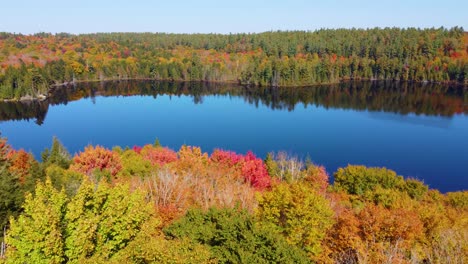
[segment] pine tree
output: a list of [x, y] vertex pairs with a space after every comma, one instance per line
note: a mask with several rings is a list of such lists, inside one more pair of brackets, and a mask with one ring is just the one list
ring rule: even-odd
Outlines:
[[8, 225], [8, 220], [11, 216], [15, 216], [19, 213], [23, 199], [23, 192], [22, 192], [19, 180], [19, 176], [11, 173], [9, 169], [10, 165], [10, 161], [8, 160], [7, 155], [11, 148], [7, 144], [5, 139], [0, 138], [0, 227], [1, 231], [0, 232], [1, 236], [0, 241], [3, 241], [3, 229]]

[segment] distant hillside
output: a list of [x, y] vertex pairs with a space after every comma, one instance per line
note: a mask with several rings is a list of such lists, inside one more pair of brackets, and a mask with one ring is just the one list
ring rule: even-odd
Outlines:
[[155, 33], [103, 33], [76, 35], [64, 33], [55, 34], [41, 33], [30, 35], [0, 33], [0, 98], [19, 98], [26, 95], [35, 96], [47, 92], [51, 85], [79, 81], [129, 79], [148, 79], [185, 81], [236, 82], [244, 85], [265, 86], [301, 86], [334, 83], [349, 79], [391, 80], [468, 83], [468, 35], [462, 28], [456, 27], [451, 29], [380, 28], [368, 29], [346, 29], [307, 31], [282, 31], [253, 34], [177, 34]]

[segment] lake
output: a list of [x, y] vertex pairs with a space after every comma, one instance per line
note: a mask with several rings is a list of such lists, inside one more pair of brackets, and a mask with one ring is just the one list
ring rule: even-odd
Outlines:
[[387, 167], [406, 177], [421, 179], [432, 188], [436, 188], [444, 192], [468, 189], [468, 90], [462, 87], [390, 82], [377, 82], [343, 83], [338, 85], [295, 88], [251, 88], [224, 84], [178, 83], [147, 81], [122, 81], [77, 84], [73, 86], [57, 88], [52, 97], [42, 102], [14, 103], [0, 103], [0, 131], [12, 146], [30, 151], [39, 159], [42, 149], [50, 147], [53, 136], [57, 136], [72, 154], [81, 151], [87, 144], [100, 145], [107, 147], [143, 145], [153, 143], [157, 137], [163, 145], [178, 150], [182, 144], [198, 146], [209, 153], [218, 148], [244, 153], [249, 150], [262, 157], [269, 152], [285, 151], [291, 155], [304, 159], [308, 157], [314, 162], [325, 166], [331, 176], [337, 168], [352, 164]]

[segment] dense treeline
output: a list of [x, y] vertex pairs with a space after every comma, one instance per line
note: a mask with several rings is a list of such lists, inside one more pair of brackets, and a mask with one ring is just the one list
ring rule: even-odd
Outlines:
[[77, 81], [145, 78], [163, 80], [237, 82], [245, 85], [268, 86], [300, 86], [335, 83], [348, 79], [367, 79], [466, 83], [468, 79], [468, 36], [460, 27], [450, 29], [380, 28], [370, 29], [345, 29], [309, 31], [283, 31], [252, 34], [195, 34], [105, 33], [78, 35], [41, 33], [27, 36], [0, 32], [0, 98], [19, 98], [26, 95], [35, 96], [46, 93], [50, 85]]
[[244, 155], [218, 149], [209, 154], [196, 147], [184, 146], [177, 152], [160, 145], [158, 141], [151, 145], [123, 149], [118, 146], [111, 150], [98, 146], [89, 146], [82, 152], [72, 157], [58, 140], [54, 139], [51, 149], [43, 151], [41, 163], [22, 150], [12, 150], [3, 138], [0, 142], [0, 184], [2, 199], [0, 206], [1, 224], [7, 227], [5, 240], [0, 250], [0, 263], [256, 263], [465, 263], [468, 247], [468, 191], [443, 194], [414, 179], [405, 179], [391, 170], [350, 165], [334, 173], [335, 180], [332, 185], [324, 168], [308, 161], [303, 162], [284, 153], [269, 154], [264, 161], [250, 152]]
[[299, 104], [321, 106], [328, 108], [336, 108], [360, 110], [392, 112], [403, 114], [413, 113], [417, 114], [451, 116], [458, 114], [468, 114], [468, 89], [455, 85], [425, 84], [401, 82], [344, 82], [337, 84], [323, 86], [305, 87], [243, 87], [236, 85], [214, 83], [142, 81], [120, 81], [118, 82], [103, 82], [83, 83], [55, 88], [51, 96], [46, 101], [0, 102], [0, 120], [26, 120], [35, 119], [37, 124], [41, 125], [45, 119], [50, 105], [64, 104], [84, 98], [93, 98], [99, 96], [123, 96], [144, 95], [156, 97], [164, 95], [175, 96], [191, 96], [195, 104], [203, 103], [204, 97], [216, 95], [241, 97], [250, 104], [267, 106], [273, 109], [293, 111]]

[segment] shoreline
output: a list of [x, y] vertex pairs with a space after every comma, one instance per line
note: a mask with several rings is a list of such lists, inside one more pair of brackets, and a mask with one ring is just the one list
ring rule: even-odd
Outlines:
[[366, 79], [362, 78], [354, 79], [351, 78], [343, 79], [337, 82], [318, 83], [305, 85], [297, 85], [275, 86], [270, 85], [266, 86], [251, 84], [242, 84], [237, 81], [232, 80], [222, 81], [191, 80], [158, 79], [149, 78], [108, 78], [110, 79], [78, 80], [50, 85], [47, 94], [40, 94], [36, 97], [30, 96], [30, 95], [19, 98], [0, 98], [0, 101], [5, 102], [28, 102], [37, 101], [39, 102], [47, 100], [53, 93], [55, 89], [62, 87], [67, 87], [72, 85], [81, 84], [103, 82], [133, 81], [156, 81], [161, 82], [184, 83], [193, 83], [216, 84], [238, 85], [245, 87], [250, 87], [287, 88], [299, 88], [321, 86], [328, 86], [350, 82], [388, 82], [411, 83], [428, 84], [451, 85], [456, 85], [468, 90], [468, 85], [463, 83], [451, 81], [440, 82], [430, 81], [422, 81], [408, 80], [406, 81], [390, 79], [372, 79], [374, 78]]

